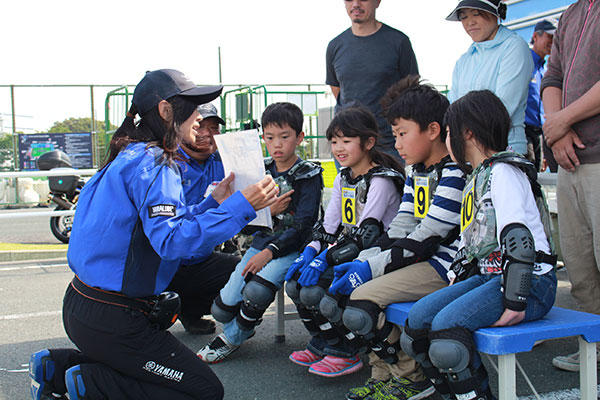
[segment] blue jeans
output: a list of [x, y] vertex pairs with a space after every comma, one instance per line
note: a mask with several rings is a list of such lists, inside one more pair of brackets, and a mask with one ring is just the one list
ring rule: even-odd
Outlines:
[[[408, 316], [408, 325], [413, 329], [428, 329], [435, 331], [457, 327], [463, 327], [473, 332], [477, 329], [490, 326], [499, 319], [505, 309], [503, 303], [503, 295], [501, 291], [501, 275], [476, 275], [466, 280], [444, 288], [426, 296], [417, 302], [411, 309]], [[549, 312], [555, 301], [557, 282], [555, 272], [551, 271], [543, 275], [532, 275], [531, 290], [526, 307], [524, 321], [530, 321], [540, 319]], [[479, 355], [476, 352], [472, 365], [477, 368], [480, 364]]]
[[[250, 258], [261, 251], [254, 248], [249, 248], [234, 270], [225, 286], [221, 289], [220, 294], [221, 298], [226, 305], [234, 306], [242, 301], [242, 291], [246, 284], [242, 272]], [[282, 287], [286, 273], [293, 261], [300, 255], [297, 251], [273, 260], [266, 264], [263, 268], [257, 275], [273, 284], [278, 288]], [[244, 330], [240, 328], [235, 319], [223, 325], [224, 333], [227, 339], [231, 344], [240, 345], [253, 334], [254, 330]]]

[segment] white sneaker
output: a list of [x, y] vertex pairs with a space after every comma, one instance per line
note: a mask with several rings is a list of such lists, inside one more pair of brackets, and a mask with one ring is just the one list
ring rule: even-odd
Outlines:
[[222, 333], [217, 336], [209, 343], [197, 352], [197, 356], [202, 360], [206, 362], [211, 364], [220, 362], [240, 347], [241, 346], [234, 345], [228, 342], [224, 334]]
[[[580, 370], [580, 356], [579, 352], [575, 352], [575, 353], [564, 356], [557, 356], [553, 358], [552, 363], [555, 367], [564, 370], [568, 371], [577, 372]], [[600, 353], [597, 349], [597, 357], [600, 357]], [[600, 358], [597, 358], [597, 363], [600, 363]]]

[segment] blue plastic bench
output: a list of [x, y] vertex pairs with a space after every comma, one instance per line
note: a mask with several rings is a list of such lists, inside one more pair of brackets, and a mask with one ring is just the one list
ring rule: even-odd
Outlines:
[[[574, 336], [579, 336], [580, 363], [580, 387], [582, 400], [597, 400], [597, 379], [596, 342], [600, 342], [600, 316], [561, 308], [553, 307], [551, 311], [543, 318], [537, 321], [523, 323], [510, 327], [484, 328], [476, 331], [474, 337], [479, 352], [498, 356], [499, 394], [499, 400], [516, 400], [516, 392], [515, 353], [531, 351], [537, 340], [553, 339]], [[387, 319], [391, 322], [403, 327], [413, 302], [391, 304], [386, 310]]]

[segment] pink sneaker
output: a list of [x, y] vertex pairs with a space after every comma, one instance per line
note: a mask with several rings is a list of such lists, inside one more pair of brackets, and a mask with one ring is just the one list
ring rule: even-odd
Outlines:
[[343, 358], [332, 356], [327, 356], [320, 361], [313, 364], [309, 367], [309, 372], [318, 375], [326, 377], [336, 377], [353, 373], [361, 369], [363, 364], [359, 356], [357, 355], [351, 358]]
[[289, 359], [293, 362], [299, 365], [306, 366], [310, 366], [323, 359], [319, 356], [307, 349], [300, 351], [294, 351], [291, 355], [290, 353]]

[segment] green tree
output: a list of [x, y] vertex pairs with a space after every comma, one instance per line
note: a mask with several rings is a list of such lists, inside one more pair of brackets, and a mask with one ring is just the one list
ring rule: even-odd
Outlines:
[[[91, 128], [91, 118], [88, 117], [84, 118], [70, 118], [60, 121], [55, 122], [47, 132], [50, 133], [67, 133], [90, 132]], [[112, 135], [106, 133], [105, 121], [99, 120], [95, 120], [96, 134], [96, 143], [94, 144], [96, 147], [100, 165], [106, 154]], [[111, 124], [110, 127], [110, 131], [114, 132], [118, 127]]]
[[[53, 124], [51, 128], [46, 132], [50, 133], [65, 133], [86, 132], [90, 132], [91, 128], [91, 118], [87, 117], [85, 118], [69, 118], [62, 121], [58, 121]], [[97, 133], [105, 133], [105, 121], [96, 120], [96, 124], [95, 125]], [[111, 125], [111, 129], [115, 129], [117, 128]]]
[[6, 134], [0, 133], [0, 170], [7, 169], [11, 169], [13, 165], [13, 139], [11, 134]]

